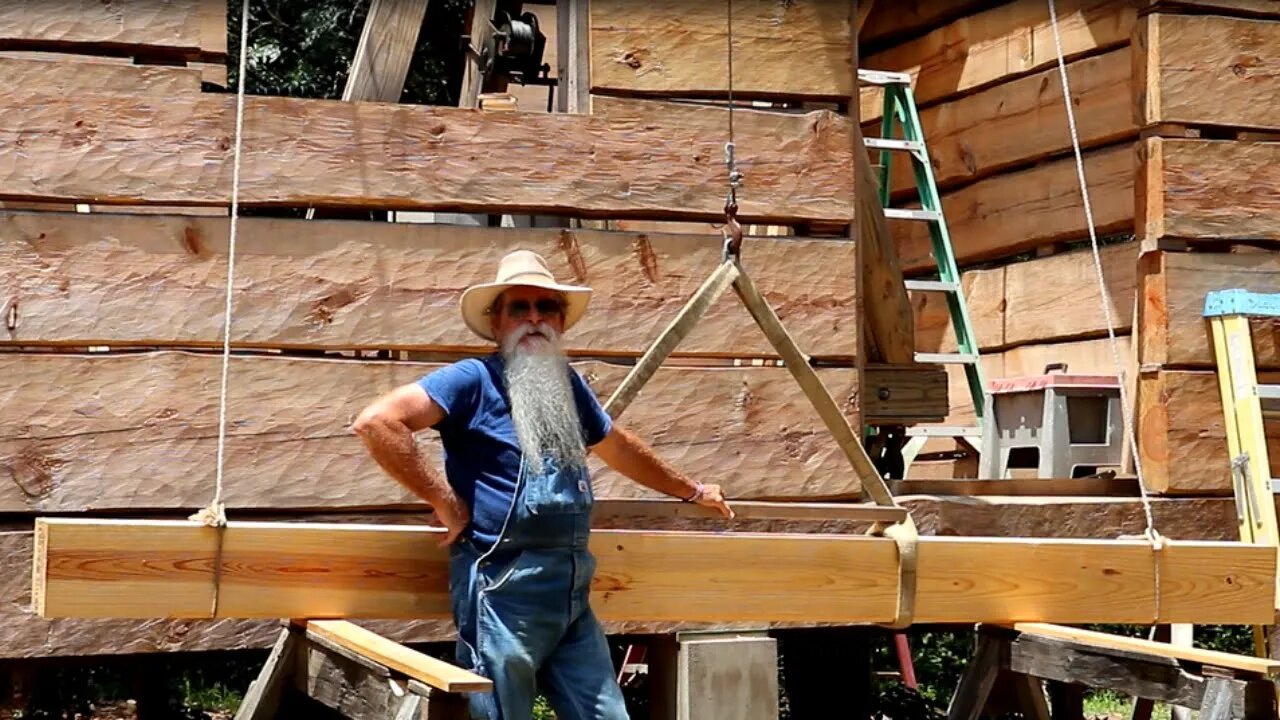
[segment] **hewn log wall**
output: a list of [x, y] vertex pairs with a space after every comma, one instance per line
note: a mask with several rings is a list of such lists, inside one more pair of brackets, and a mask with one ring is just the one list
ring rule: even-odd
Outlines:
[[[1137, 225], [1144, 254], [1139, 270], [1141, 295], [1137, 348], [1142, 374], [1137, 387], [1142, 461], [1153, 490], [1178, 495], [1231, 494], [1230, 466], [1210, 328], [1202, 313], [1208, 292], [1237, 288], [1269, 293], [1280, 291], [1279, 200], [1280, 121], [1275, 99], [1280, 88], [1280, 8], [1275, 3], [1244, 2], [1151, 2], [1157, 11], [1142, 17], [1136, 32], [1135, 73], [1143, 82], [1134, 113], [1143, 128], [1137, 191]], [[1251, 324], [1255, 357], [1265, 383], [1280, 366], [1275, 323], [1257, 320]], [[1270, 421], [1267, 432], [1272, 474], [1280, 476], [1280, 428]]]

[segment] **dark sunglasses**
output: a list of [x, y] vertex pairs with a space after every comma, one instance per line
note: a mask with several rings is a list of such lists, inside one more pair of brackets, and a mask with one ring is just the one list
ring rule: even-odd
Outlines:
[[543, 316], [562, 313], [564, 308], [563, 304], [556, 299], [538, 299], [532, 306], [528, 300], [517, 300], [506, 303], [505, 308], [509, 316], [515, 319], [522, 319], [528, 316], [531, 308], [536, 308], [539, 314]]

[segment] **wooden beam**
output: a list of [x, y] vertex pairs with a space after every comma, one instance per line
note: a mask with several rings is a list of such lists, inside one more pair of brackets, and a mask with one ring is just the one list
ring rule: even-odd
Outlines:
[[476, 692], [491, 692], [493, 687], [491, 680], [395, 642], [356, 624], [341, 620], [303, 620], [306, 634], [323, 638], [379, 663], [410, 678], [418, 680], [434, 688], [453, 693]]
[[973, 13], [1008, 0], [898, 0], [894, 2], [880, 2], [875, 4], [859, 33], [860, 45], [869, 48], [883, 46], [910, 36], [918, 36], [966, 15]]
[[[962, 285], [978, 343], [984, 351], [1002, 350], [1012, 346], [1065, 341], [1106, 335], [1106, 322], [1091, 249], [1085, 248], [1059, 254], [964, 272]], [[1111, 298], [1116, 332], [1130, 333], [1132, 324], [1132, 310], [1136, 289], [1138, 242], [1126, 242], [1100, 248], [1105, 283]], [[913, 298], [917, 328], [917, 349], [926, 352], [952, 352], [956, 349], [954, 332], [944, 300], [938, 294], [921, 292]], [[1062, 291], [1051, 293], [1045, 292], [1044, 278], [1053, 278]]]
[[[864, 58], [862, 67], [880, 70], [906, 72], [912, 76], [916, 99], [919, 104], [927, 105], [970, 92], [985, 86], [1049, 67], [1057, 62], [1057, 53], [1047, 9], [1035, 3], [1009, 2], [971, 16], [961, 18], [928, 34]], [[1138, 15], [1131, 3], [1108, 0], [1060, 0], [1057, 5], [1063, 53], [1068, 61], [1127, 45]], [[862, 92], [862, 121], [882, 116], [879, 92]]]
[[400, 99], [429, 0], [371, 0], [361, 36], [351, 64], [342, 99], [348, 101], [361, 100], [394, 103]]
[[119, 63], [83, 55], [87, 59], [69, 61], [50, 53], [36, 53], [10, 51], [0, 55], [0, 71], [12, 87], [61, 94], [71, 97], [89, 94], [126, 94], [138, 97], [168, 97], [201, 93], [201, 72], [197, 69], [177, 66], [131, 65], [126, 58]]
[[[525, 113], [489, 113], [453, 108], [272, 97], [246, 97], [240, 200], [248, 207], [284, 205], [476, 212], [573, 214], [584, 217], [721, 220], [724, 192], [706, 190], [723, 185], [723, 137], [658, 116], [639, 126], [620, 127], [606, 118]], [[7, 121], [0, 135], [0, 150], [13, 160], [0, 169], [1, 200], [92, 201], [102, 204], [224, 205], [228, 201], [236, 98], [209, 93], [159, 104], [139, 104], [131, 98], [70, 98], [11, 88], [0, 100]], [[854, 196], [850, 137], [830, 111], [809, 112], [795, 135], [754, 135], [744, 126], [737, 135], [740, 163], [752, 186], [739, 203], [741, 220], [749, 223], [850, 222]], [[87, 128], [60, 121], [67, 116], [94, 118]], [[582, 158], [595, 158], [585, 175]], [[24, 152], [6, 152], [21, 142]]]
[[1117, 650], [1144, 655], [1175, 659], [1209, 667], [1242, 672], [1267, 677], [1280, 677], [1280, 661], [1267, 658], [1261, 658], [1123, 636], [1098, 631], [1044, 623], [1017, 623], [1012, 628], [1021, 634], [1069, 641], [1093, 647]]
[[1145, 82], [1139, 110], [1143, 126], [1173, 123], [1200, 126], [1210, 125], [1280, 131], [1280, 118], [1270, 109], [1275, 95], [1268, 90], [1280, 81], [1280, 25], [1270, 21], [1199, 15], [1191, 16], [1155, 13], [1142, 18], [1137, 37], [1138, 71], [1135, 75]]
[[[481, 353], [494, 347], [466, 329], [457, 310], [457, 297], [470, 284], [491, 281], [500, 257], [519, 247], [540, 252], [558, 278], [594, 287], [591, 311], [565, 337], [565, 349], [572, 354], [639, 356], [721, 260], [722, 237], [548, 229], [512, 229], [326, 220], [310, 221], [248, 217], [239, 219], [232, 340], [236, 347], [392, 349]], [[0, 223], [0, 313], [16, 303], [15, 327], [0, 336], [0, 344], [82, 347], [88, 345], [221, 347], [229, 219], [176, 216], [135, 217], [107, 214], [2, 213]], [[847, 362], [857, 353], [851, 330], [857, 323], [853, 282], [855, 247], [844, 241], [791, 238], [750, 238], [743, 254], [755, 279], [804, 350], [815, 357]], [[676, 356], [768, 357], [776, 354], [740, 303], [728, 296], [713, 306], [676, 351]]]
[[[0, 511], [77, 511], [116, 508], [190, 508], [204, 505], [212, 489], [217, 421], [219, 356], [209, 353], [162, 352], [92, 355], [0, 353], [0, 372], [11, 380], [0, 387], [0, 404], [28, 409], [0, 418], [0, 463], [10, 481], [0, 485]], [[393, 387], [415, 381], [440, 364], [340, 359], [234, 356], [230, 366], [226, 500], [231, 508], [358, 508], [421, 504], [382, 473], [347, 427], [366, 404]], [[629, 409], [624, 424], [651, 442], [662, 457], [692, 476], [722, 484], [730, 497], [761, 500], [803, 497], [812, 501], [858, 498], [860, 487], [824, 426], [784, 368], [668, 367], [660, 369]], [[653, 492], [594, 462], [593, 483], [597, 497], [657, 497]], [[624, 378], [629, 367], [584, 360], [575, 364], [602, 402]], [[820, 369], [818, 373], [846, 414], [859, 405], [852, 369]], [[440, 448], [435, 433], [426, 432], [419, 443], [429, 462], [438, 463]]]
[[1280, 147], [1277, 143], [1154, 138], [1144, 140], [1140, 174], [1143, 184], [1138, 194], [1138, 228], [1143, 234], [1144, 249], [1154, 249], [1163, 238], [1207, 241], [1280, 240], [1280, 226], [1274, 220], [1280, 209], [1280, 194], [1260, 190], [1280, 186]]
[[[591, 92], [604, 95], [720, 98], [728, 95], [728, 20], [725, 2], [659, 0], [638, 4], [621, 0], [591, 0]], [[780, 98], [843, 101], [853, 95], [853, 75], [849, 63], [850, 33], [850, 4], [817, 0], [804, 0], [782, 4], [768, 0], [741, 0], [733, 5], [733, 94], [736, 99]], [[805, 72], [794, 72], [795, 58], [805, 58]]]
[[[994, 176], [942, 196], [955, 254], [961, 264], [1006, 257], [1052, 243], [1089, 237], [1073, 158], [1067, 157], [1025, 170]], [[1131, 146], [1122, 145], [1091, 151], [1083, 156], [1097, 232], [1104, 234], [1131, 229], [1134, 223], [1134, 158]], [[903, 270], [908, 274], [934, 269], [927, 229], [923, 223], [903, 222], [894, 226]]]
[[879, 189], [860, 130], [854, 126], [854, 144], [857, 208], [857, 233], [856, 240], [861, 257], [861, 284], [859, 298], [870, 333], [869, 341], [875, 348], [878, 359], [891, 363], [910, 363], [914, 361], [915, 345], [914, 319], [908, 294], [905, 288], [899, 257], [889, 230], [880, 200]]
[[[920, 118], [937, 182], [944, 190], [1071, 152], [1072, 147], [1057, 66], [1030, 75], [991, 86], [974, 93], [920, 110]], [[1068, 68], [1080, 142], [1085, 150], [1137, 137], [1137, 126], [1133, 117], [1130, 49], [1123, 47], [1110, 52], [1069, 63]], [[914, 193], [915, 180], [911, 164], [895, 156], [890, 184], [896, 197]], [[863, 125], [867, 133], [879, 135], [879, 120]]]
[[[1229, 457], [1225, 435], [1223, 411], [1216, 372], [1210, 371], [1157, 370], [1140, 373], [1137, 400], [1139, 449], [1148, 489], [1155, 492], [1173, 494], [1231, 494], [1233, 490]], [[1267, 423], [1266, 430], [1272, 477], [1280, 476], [1280, 425]], [[1280, 380], [1275, 374], [1262, 373], [1260, 382], [1274, 383]]]
[[556, 90], [557, 111], [562, 113], [592, 114], [592, 100], [590, 90], [590, 21], [589, 0], [559, 0], [556, 4], [557, 77], [559, 84]]
[[[33, 605], [42, 617], [210, 617], [214, 586], [211, 568], [222, 532], [222, 571], [217, 592], [219, 617], [340, 618], [448, 617], [450, 611], [447, 552], [433, 542], [444, 530], [423, 527], [335, 526], [233, 522], [222, 531], [188, 522], [57, 519], [37, 520], [33, 577]], [[1177, 622], [1262, 624], [1274, 620], [1275, 549], [1234, 543], [1175, 542], [1161, 551], [1161, 599], [1156, 604], [1153, 552], [1146, 542], [922, 537], [919, 543], [919, 589], [915, 619], [919, 623], [977, 622]], [[594, 531], [590, 547], [598, 560], [591, 601], [599, 617], [609, 620], [743, 622], [793, 620], [811, 622], [890, 622], [896, 609], [897, 550], [893, 540], [875, 537]]]
[[161, 54], [172, 54], [192, 59], [224, 56], [227, 52], [226, 4], [215, 0], [131, 0], [125, 4], [103, 3], [97, 0], [52, 0], [38, 3], [6, 3], [0, 7], [0, 46], [11, 48], [70, 50], [82, 52], [106, 51]]
[[[906, 510], [900, 507], [871, 505], [867, 504], [751, 501], [734, 501], [733, 508], [737, 519], [853, 520], [851, 521], [894, 523], [906, 518]], [[600, 503], [596, 514], [615, 518], [626, 517], [641, 519], [666, 518], [717, 518], [719, 514], [717, 510], [675, 500], [653, 499], [633, 499], [629, 500], [607, 500]]]
[[[1211, 333], [1203, 316], [1204, 302], [1207, 293], [1224, 289], [1239, 288], [1254, 292], [1274, 292], [1280, 285], [1280, 257], [1270, 253], [1229, 254], [1225, 253], [1199, 253], [1191, 254], [1156, 251], [1143, 256], [1140, 273], [1142, 288], [1142, 317], [1139, 350], [1141, 364], [1209, 368], [1216, 367]], [[1267, 319], [1254, 319], [1251, 324], [1255, 363], [1260, 369], [1280, 370], [1280, 328]]]
[[1227, 15], [1238, 15], [1244, 17], [1271, 18], [1280, 17], [1280, 10], [1272, 0], [1141, 0], [1141, 11], [1161, 11], [1161, 10], [1206, 12]]
[[470, 33], [470, 49], [465, 54], [462, 84], [460, 89], [458, 106], [462, 108], [479, 108], [479, 96], [484, 90], [485, 79], [482, 71], [480, 54], [493, 35], [492, 19], [498, 7], [498, 0], [475, 0], [472, 7]]

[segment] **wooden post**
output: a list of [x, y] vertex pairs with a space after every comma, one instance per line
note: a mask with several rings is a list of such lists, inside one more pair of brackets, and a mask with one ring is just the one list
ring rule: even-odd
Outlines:
[[948, 720], [976, 720], [981, 714], [1001, 667], [1004, 641], [993, 633], [980, 631], [974, 656], [967, 667], [953, 695], [948, 711]]
[[287, 679], [292, 672], [296, 653], [296, 648], [300, 634], [287, 627], [281, 630], [273, 647], [256, 680], [252, 683], [237, 711], [234, 720], [265, 720], [274, 716], [279, 705]]

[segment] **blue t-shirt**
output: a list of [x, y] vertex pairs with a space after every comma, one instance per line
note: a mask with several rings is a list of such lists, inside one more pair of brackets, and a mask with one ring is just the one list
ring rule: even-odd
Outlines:
[[[469, 358], [436, 370], [420, 379], [419, 384], [447, 414], [436, 426], [443, 443], [446, 476], [454, 490], [471, 511], [472, 523], [466, 532], [479, 546], [487, 548], [496, 541], [513, 499], [522, 457], [522, 453], [511, 416], [510, 403], [503, 377], [505, 362], [499, 353], [481, 358]], [[567, 368], [587, 447], [600, 443], [610, 431], [613, 422], [580, 375], [572, 367]]]

